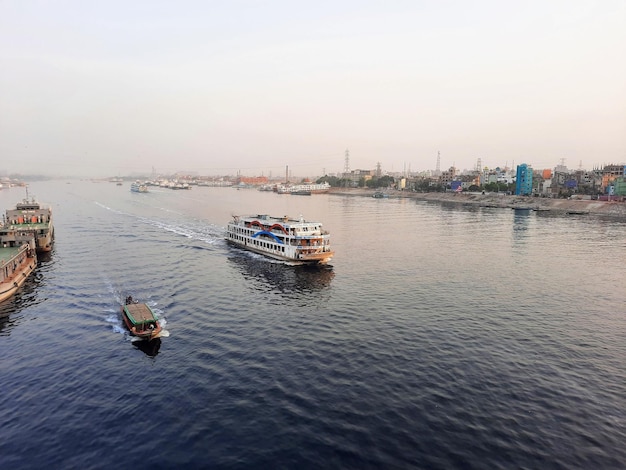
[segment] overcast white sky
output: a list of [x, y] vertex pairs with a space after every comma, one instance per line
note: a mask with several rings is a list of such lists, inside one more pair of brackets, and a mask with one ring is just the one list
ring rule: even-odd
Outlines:
[[590, 1], [341, 1], [246, 1], [60, 0], [56, 1], [0, 0], [0, 171], [99, 176], [157, 172], [194, 171], [203, 174], [283, 175], [287, 164], [293, 175], [314, 176], [343, 170], [345, 149], [350, 149], [350, 169], [373, 169], [379, 161], [384, 171], [435, 169], [438, 150], [442, 167], [473, 168], [480, 157], [484, 167], [528, 163], [537, 168], [552, 168], [563, 160], [571, 168], [626, 162], [626, 2], [622, 0]]

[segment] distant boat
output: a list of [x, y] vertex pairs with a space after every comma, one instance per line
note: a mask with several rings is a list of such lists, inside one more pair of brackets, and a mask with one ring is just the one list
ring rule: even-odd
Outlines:
[[148, 192], [148, 188], [147, 185], [142, 183], [138, 181], [134, 181], [136, 182], [131, 183], [130, 190], [132, 192], [144, 193]]
[[329, 192], [331, 185], [327, 182], [322, 183], [306, 183], [293, 185], [291, 184], [281, 184], [276, 187], [276, 192], [280, 194], [291, 194], [295, 192], [301, 192], [302, 195], [305, 192], [309, 192], [312, 194], [320, 194]]
[[178, 190], [190, 190], [191, 186], [187, 183], [176, 182], [172, 182], [168, 185], [169, 189]]
[[312, 194], [310, 190], [300, 189], [299, 190], [291, 191], [290, 195], [300, 195], [309, 196]]
[[389, 196], [389, 195], [385, 193], [380, 191], [376, 191], [372, 196], [374, 198], [388, 198]]
[[233, 220], [227, 224], [227, 242], [247, 250], [262, 254], [272, 258], [289, 262], [293, 264], [325, 264], [333, 257], [334, 253], [331, 249], [330, 242], [330, 235], [322, 229], [322, 223], [305, 221], [302, 217], [297, 221], [286, 216], [282, 217], [271, 217], [267, 215], [252, 215], [250, 216], [233, 216]]
[[121, 308], [122, 316], [125, 324], [129, 330], [130, 334], [137, 337], [150, 340], [158, 337], [162, 330], [162, 328], [156, 316], [149, 306], [144, 303], [139, 303], [130, 296], [126, 298], [125, 303]]

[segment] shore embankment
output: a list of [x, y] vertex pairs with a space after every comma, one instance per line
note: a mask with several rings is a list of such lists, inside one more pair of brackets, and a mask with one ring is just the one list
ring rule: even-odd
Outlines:
[[[408, 198], [437, 203], [452, 203], [462, 205], [473, 205], [481, 207], [489, 207], [518, 209], [525, 208], [538, 211], [548, 211], [565, 214], [589, 214], [626, 219], [626, 202], [570, 199], [559, 199], [508, 195], [492, 193], [434, 193], [426, 193], [392, 190], [381, 191], [389, 198]], [[331, 188], [330, 193], [335, 195], [372, 197], [378, 190], [355, 188]]]

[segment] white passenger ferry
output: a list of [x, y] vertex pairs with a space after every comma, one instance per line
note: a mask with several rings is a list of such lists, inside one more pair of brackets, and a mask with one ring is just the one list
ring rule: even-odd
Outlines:
[[139, 181], [134, 181], [136, 182], [131, 183], [130, 190], [132, 192], [136, 192], [143, 193], [148, 192], [148, 187], [146, 184], [142, 183]]
[[236, 246], [280, 260], [287, 261], [293, 264], [326, 264], [334, 254], [330, 246], [330, 236], [328, 232], [323, 230], [321, 223], [305, 221], [302, 217], [297, 221], [286, 216], [282, 217], [272, 217], [267, 215], [233, 216], [233, 220], [227, 225], [227, 241]]
[[293, 185], [288, 183], [279, 185], [276, 188], [276, 192], [280, 194], [302, 194], [306, 193], [311, 194], [319, 194], [328, 193], [331, 187], [328, 182], [324, 182], [319, 184], [311, 183], [307, 183], [297, 184]]

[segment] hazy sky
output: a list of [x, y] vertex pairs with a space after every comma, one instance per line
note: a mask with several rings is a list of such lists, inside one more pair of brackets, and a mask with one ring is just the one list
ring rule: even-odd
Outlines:
[[442, 167], [473, 168], [480, 157], [484, 167], [528, 163], [537, 168], [552, 168], [564, 158], [568, 168], [626, 162], [626, 1], [586, 1], [340, 1], [222, 1], [0, 0], [0, 171], [104, 176], [136, 173], [194, 171], [204, 174], [283, 175], [287, 164], [293, 175], [312, 176], [343, 170], [345, 149], [350, 149], [350, 169], [373, 169], [379, 161], [384, 171], [435, 169], [438, 150]]

